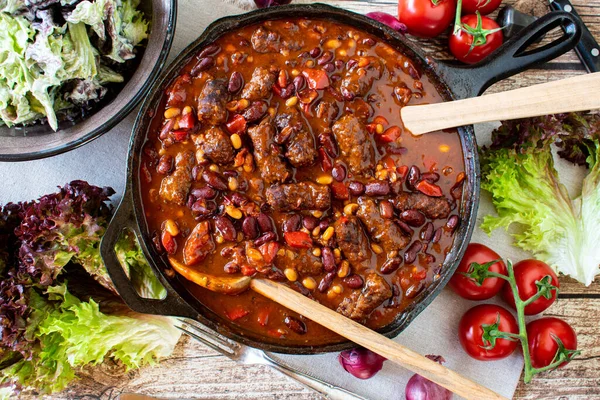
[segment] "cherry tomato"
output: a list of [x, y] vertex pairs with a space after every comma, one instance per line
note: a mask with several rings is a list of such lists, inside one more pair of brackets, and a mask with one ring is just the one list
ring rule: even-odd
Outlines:
[[441, 34], [452, 22], [455, 14], [456, 4], [456, 0], [399, 0], [398, 9], [399, 17], [399, 21], [406, 25], [409, 34], [422, 37], [435, 37]]
[[489, 14], [494, 11], [498, 8], [502, 1], [503, 0], [462, 0], [462, 10], [463, 14], [475, 14], [478, 10], [480, 14], [485, 15]]
[[470, 14], [462, 17], [461, 22], [462, 29], [450, 36], [449, 43], [449, 47], [452, 54], [460, 61], [469, 64], [473, 64], [482, 60], [495, 50], [502, 45], [503, 41], [502, 33], [499, 26], [493, 19], [483, 16]]
[[476, 359], [485, 361], [502, 359], [513, 353], [517, 346], [517, 342], [502, 338], [497, 338], [493, 337], [489, 340], [484, 340], [484, 335], [486, 330], [495, 330], [493, 325], [497, 324], [496, 330], [517, 334], [518, 332], [518, 325], [512, 314], [504, 308], [496, 305], [487, 304], [483, 304], [474, 307], [467, 311], [462, 318], [459, 324], [459, 339], [463, 348], [467, 354]]
[[[565, 349], [570, 350], [577, 350], [577, 339], [576, 334], [572, 327], [566, 322], [560, 319], [553, 317], [546, 317], [531, 322], [526, 326], [528, 338], [529, 348], [533, 368], [542, 368], [552, 363], [559, 347], [558, 343], [555, 339], [555, 337], [561, 341]], [[567, 361], [559, 365], [560, 368], [569, 362]]]
[[[557, 276], [551, 268], [546, 263], [531, 259], [518, 262], [513, 266], [514, 270], [516, 283], [521, 300], [526, 301], [538, 292], [538, 288], [536, 282], [541, 281], [545, 276], [550, 276], [550, 284], [558, 288], [559, 284]], [[548, 294], [549, 298], [542, 296], [524, 308], [525, 315], [534, 315], [543, 312], [556, 300], [557, 290], [553, 289]], [[509, 284], [503, 287], [502, 295], [505, 301], [515, 310], [514, 296]]]
[[[478, 243], [469, 244], [463, 257], [455, 273], [449, 282], [449, 286], [460, 296], [466, 299], [473, 300], [483, 300], [491, 298], [499, 292], [505, 283], [505, 280], [498, 278], [488, 278], [484, 280], [482, 285], [478, 285], [475, 280], [462, 274], [468, 271], [472, 263], [484, 264], [495, 260], [499, 260], [500, 256], [495, 252], [486, 246]], [[505, 265], [502, 261], [498, 261], [490, 266], [489, 271], [505, 275], [508, 273]]]

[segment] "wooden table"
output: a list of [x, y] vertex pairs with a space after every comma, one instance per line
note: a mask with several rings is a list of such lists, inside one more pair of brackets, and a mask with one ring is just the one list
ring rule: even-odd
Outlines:
[[[186, 338], [169, 359], [162, 362], [159, 367], [149, 368], [123, 376], [119, 367], [110, 364], [84, 371], [84, 378], [58, 397], [112, 399], [124, 392], [166, 395], [176, 398], [194, 397], [228, 399], [320, 399], [317, 394], [265, 367], [239, 365], [193, 341]], [[569, 322], [578, 333], [579, 347], [582, 351], [581, 356], [560, 370], [536, 376], [530, 385], [520, 384], [515, 395], [515, 399], [600, 399], [600, 278], [587, 288], [570, 279], [561, 279], [561, 293], [558, 301], [544, 314], [559, 317]], [[491, 87], [488, 92], [500, 91], [586, 73], [573, 51], [552, 62], [505, 80]], [[338, 0], [324, 2], [362, 13], [377, 10], [397, 14], [395, 0], [379, 0], [376, 5], [365, 0]], [[596, 38], [600, 40], [600, 0], [572, 0], [578, 11]], [[446, 51], [446, 39], [418, 41], [421, 47], [438, 59], [446, 59], [450, 57]], [[515, 5], [519, 10], [541, 15], [547, 11], [546, 2], [542, 0], [518, 0]], [[310, 0], [295, 0], [296, 4]], [[514, 0], [505, 0], [505, 3], [515, 3]]]

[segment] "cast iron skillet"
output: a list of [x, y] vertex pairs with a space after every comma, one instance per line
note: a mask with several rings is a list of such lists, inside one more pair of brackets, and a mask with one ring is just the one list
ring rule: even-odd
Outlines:
[[[142, 150], [153, 113], [166, 89], [184, 65], [204, 47], [228, 31], [267, 20], [303, 17], [339, 21], [375, 35], [401, 51], [414, 61], [436, 86], [445, 101], [479, 95], [492, 84], [504, 78], [561, 55], [575, 46], [581, 34], [578, 19], [567, 13], [557, 12], [546, 15], [521, 32], [519, 37], [508, 42], [480, 64], [470, 67], [460, 67], [436, 62], [424, 56], [402, 35], [375, 21], [358, 14], [321, 4], [283, 6], [255, 11], [243, 15], [224, 18], [212, 23], [201, 36], [186, 48], [155, 82], [136, 119], [130, 142], [126, 191], [102, 241], [101, 253], [113, 282], [125, 302], [134, 310], [139, 312], [192, 318], [229, 338], [250, 346], [273, 352], [307, 354], [341, 350], [351, 346], [350, 342], [314, 346], [306, 345], [283, 345], [267, 339], [261, 339], [217, 315], [205, 307], [189, 293], [177, 276], [164, 273], [170, 269], [167, 259], [154, 249], [144, 216], [140, 190], [139, 172]], [[411, 305], [390, 324], [379, 331], [386, 336], [393, 337], [400, 333], [440, 292], [455, 270], [469, 241], [475, 225], [479, 198], [480, 176], [476, 142], [472, 125], [459, 128], [467, 178], [460, 207], [461, 222], [455, 234], [454, 244], [444, 263], [442, 276], [419, 295]], [[115, 256], [114, 245], [124, 227], [133, 230], [138, 238], [144, 253], [154, 271], [166, 289], [168, 295], [162, 300], [145, 299], [138, 296]], [[563, 27], [566, 34], [547, 45], [526, 53], [526, 48], [546, 33], [557, 27]]]

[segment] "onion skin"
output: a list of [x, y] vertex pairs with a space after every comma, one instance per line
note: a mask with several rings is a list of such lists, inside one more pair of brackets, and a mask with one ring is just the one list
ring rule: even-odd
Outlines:
[[[448, 400], [452, 399], [452, 392], [423, 377], [418, 374], [414, 374], [407, 383], [405, 390], [405, 394], [406, 400]], [[426, 357], [441, 364], [446, 361], [442, 356], [432, 355], [426, 355]]]
[[349, 373], [359, 379], [368, 379], [375, 375], [382, 369], [385, 358], [367, 349], [361, 348], [355, 348], [350, 350], [346, 350], [340, 353], [338, 357], [341, 366]]
[[406, 25], [400, 22], [397, 18], [390, 14], [383, 12], [371, 12], [366, 14], [366, 16], [384, 24], [397, 31], [403, 33], [407, 31]]

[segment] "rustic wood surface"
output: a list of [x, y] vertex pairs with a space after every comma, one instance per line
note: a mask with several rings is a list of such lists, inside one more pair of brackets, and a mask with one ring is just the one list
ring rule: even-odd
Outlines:
[[[252, 399], [295, 399], [304, 400], [321, 398], [317, 394], [265, 367], [240, 365], [185, 337], [170, 358], [163, 361], [160, 365], [124, 375], [118, 366], [107, 364], [83, 371], [83, 379], [55, 398], [84, 399], [115, 399], [122, 393], [168, 394], [172, 398]], [[587, 288], [569, 278], [561, 279], [562, 291], [559, 299], [545, 314], [564, 318], [578, 332], [579, 348], [583, 350], [581, 356], [562, 369], [537, 376], [530, 385], [520, 384], [515, 395], [515, 399], [600, 399], [600, 278]], [[495, 92], [577, 75], [585, 72], [574, 52], [569, 53], [537, 69], [532, 69], [494, 85], [487, 92]], [[396, 14], [396, 0], [369, 2], [365, 0], [337, 0], [324, 2], [362, 13], [377, 10]], [[600, 39], [600, 0], [572, 0], [579, 13], [597, 39]], [[437, 59], [450, 58], [446, 50], [446, 39], [433, 40], [416, 40], [423, 49]], [[539, 0], [505, 0], [505, 3], [512, 3], [521, 10], [540, 15], [547, 11], [546, 1]], [[295, 2], [311, 2], [306, 0], [295, 0]]]

